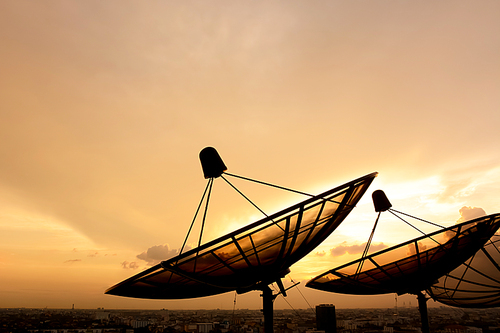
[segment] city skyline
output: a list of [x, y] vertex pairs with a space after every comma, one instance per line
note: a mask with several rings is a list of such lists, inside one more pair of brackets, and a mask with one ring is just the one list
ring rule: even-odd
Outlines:
[[[103, 295], [109, 287], [179, 252], [206, 184], [198, 158], [200, 150], [210, 145], [217, 149], [231, 173], [315, 194], [375, 171], [380, 173], [359, 203], [337, 230], [310, 254], [291, 267], [291, 275], [311, 304], [328, 303], [341, 307], [394, 307], [394, 295], [364, 297], [330, 294], [302, 287], [310, 278], [360, 257], [376, 217], [370, 193], [382, 188], [396, 209], [448, 227], [483, 211], [487, 214], [499, 212], [496, 194], [500, 189], [500, 161], [497, 129], [500, 124], [500, 71], [499, 2], [485, 1], [475, 5], [462, 0], [433, 3], [387, 1], [329, 2], [302, 3], [297, 1], [209, 3], [201, 1], [136, 3], [127, 1], [4, 1], [0, 5], [0, 73], [0, 157], [0, 307], [67, 307], [74, 303], [80, 308], [233, 308], [234, 293], [196, 300], [174, 301], [147, 301]], [[263, 217], [259, 212], [219, 179], [215, 183], [203, 238], [204, 243]], [[236, 180], [234, 184], [268, 214], [305, 199], [301, 196]], [[373, 251], [419, 236], [410, 228], [383, 214], [372, 244]], [[237, 296], [241, 308], [261, 308], [259, 291]], [[195, 247], [200, 227], [199, 221], [187, 245]], [[290, 301], [303, 302], [299, 293], [290, 291]], [[416, 298], [406, 295], [397, 299], [416, 305]], [[288, 304], [279, 298], [274, 308], [287, 308]]]

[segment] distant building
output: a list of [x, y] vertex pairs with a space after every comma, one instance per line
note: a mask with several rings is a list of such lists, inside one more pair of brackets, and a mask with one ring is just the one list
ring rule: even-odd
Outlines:
[[112, 313], [103, 311], [99, 311], [95, 313], [94, 318], [97, 320], [109, 320], [110, 314]]
[[198, 333], [207, 333], [213, 330], [213, 323], [198, 323], [196, 324]]
[[326, 333], [337, 333], [336, 326], [336, 319], [335, 306], [331, 304], [322, 304], [317, 306], [316, 307], [316, 320], [317, 330], [320, 330]]
[[132, 320], [131, 323], [131, 325], [134, 329], [139, 328], [146, 327], [152, 324], [151, 321], [147, 320]]
[[482, 329], [480, 328], [467, 326], [459, 325], [447, 325], [444, 330], [445, 333], [482, 333]]
[[170, 318], [168, 310], [163, 309], [163, 310], [160, 311], [160, 316], [161, 314], [162, 321], [167, 322], [171, 319]]

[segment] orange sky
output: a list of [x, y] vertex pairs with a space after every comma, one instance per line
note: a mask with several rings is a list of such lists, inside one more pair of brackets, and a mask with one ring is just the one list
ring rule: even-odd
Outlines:
[[[464, 206], [482, 207], [487, 213], [498, 212], [496, 196], [500, 189], [500, 157], [498, 153], [500, 114], [500, 4], [497, 0], [474, 3], [467, 1], [414, 2], [406, 1], [250, 1], [151, 1], [147, 3], [128, 1], [15, 1], [0, 2], [0, 257], [0, 307], [28, 307], [131, 308], [232, 308], [234, 294], [184, 301], [145, 301], [102, 295], [106, 288], [148, 267], [147, 249], [175, 251], [181, 246], [206, 182], [202, 175], [197, 153], [206, 146], [216, 146], [230, 172], [315, 194], [376, 170], [380, 173], [363, 200], [340, 228], [309, 256], [292, 267], [292, 279], [305, 280], [356, 258], [357, 254], [330, 255], [332, 248], [364, 244], [376, 217], [369, 196], [374, 189], [384, 189], [396, 209], [449, 226], [460, 218], [459, 209]], [[261, 217], [258, 212], [219, 180], [215, 186], [204, 238], [209, 240]], [[394, 305], [394, 295], [364, 298], [329, 294], [304, 288], [300, 289], [312, 305], [331, 302], [339, 307]], [[268, 214], [303, 198], [235, 181]], [[373, 242], [389, 245], [417, 236], [403, 225], [391, 226], [389, 217], [378, 229]], [[259, 308], [261, 301], [257, 291], [238, 297], [237, 308]], [[290, 292], [289, 300], [295, 308], [308, 307], [301, 297]], [[275, 307], [288, 308], [279, 298]], [[405, 302], [418, 303], [410, 295]]]

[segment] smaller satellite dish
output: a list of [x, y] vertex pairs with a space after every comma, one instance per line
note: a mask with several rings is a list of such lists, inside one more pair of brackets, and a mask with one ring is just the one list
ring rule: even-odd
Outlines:
[[[500, 214], [493, 214], [452, 226], [375, 253], [352, 262], [333, 269], [314, 278], [308, 282], [305, 286], [315, 289], [344, 294], [369, 295], [391, 293], [403, 294], [407, 293], [416, 294], [426, 289], [442, 276], [456, 268], [476, 253], [500, 227]], [[362, 266], [361, 270], [357, 269]]]

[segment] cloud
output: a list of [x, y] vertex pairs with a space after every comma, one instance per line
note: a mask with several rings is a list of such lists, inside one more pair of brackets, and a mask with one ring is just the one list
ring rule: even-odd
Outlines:
[[326, 254], [326, 252], [324, 251], [320, 251], [322, 252], [316, 252], [315, 255], [321, 257], [325, 256]]
[[65, 263], [69, 263], [80, 262], [83, 260], [79, 259], [70, 259], [72, 260], [67, 260], [63, 262]]
[[121, 263], [123, 269], [131, 269], [135, 270], [135, 269], [139, 268], [139, 264], [136, 262], [131, 262], [125, 261]]
[[459, 211], [459, 212], [461, 216], [457, 221], [457, 223], [461, 223], [467, 221], [487, 215], [484, 209], [477, 207], [463, 206]]
[[[330, 254], [333, 256], [340, 256], [346, 254], [359, 254], [363, 252], [366, 246], [366, 242], [362, 244], [351, 245], [349, 246], [344, 244], [348, 244], [345, 241], [340, 245], [331, 249], [330, 250]], [[375, 252], [383, 249], [388, 247], [384, 243], [381, 243], [377, 244], [371, 244], [370, 247], [370, 253]]]
[[[484, 209], [477, 207], [463, 206], [459, 211], [459, 212], [461, 216], [456, 222], [456, 224], [462, 223], [471, 220], [487, 215]], [[450, 230], [445, 233], [444, 238], [445, 236], [445, 240], [449, 240], [450, 239], [456, 235], [455, 231], [451, 230]], [[473, 225], [468, 225], [469, 228]]]
[[138, 259], [146, 261], [150, 265], [154, 265], [162, 261], [170, 258], [178, 254], [178, 249], [170, 249], [170, 247], [167, 243], [163, 245], [156, 245], [151, 247], [146, 251], [136, 256]]
[[[417, 254], [416, 253], [416, 251], [415, 244], [413, 243], [409, 244], [408, 245], [408, 252], [406, 253], [408, 256]], [[427, 250], [427, 246], [423, 244], [420, 242], [418, 242], [418, 246], [419, 252], [422, 252]]]
[[88, 253], [87, 257], [97, 257], [98, 256], [98, 252], [93, 253], [89, 254]]

